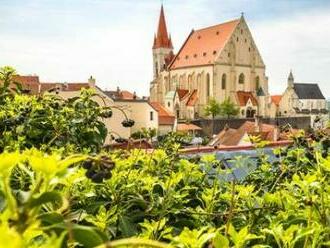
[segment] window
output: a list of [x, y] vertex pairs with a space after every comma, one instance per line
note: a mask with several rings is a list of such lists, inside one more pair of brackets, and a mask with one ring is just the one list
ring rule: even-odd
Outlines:
[[224, 90], [226, 89], [226, 74], [223, 74], [222, 77], [221, 85], [221, 89]]
[[168, 105], [169, 108], [171, 105], [169, 101], [167, 105]]
[[244, 84], [245, 82], [245, 77], [243, 73], [242, 72], [239, 76], [239, 82], [238, 80], [239, 84]]
[[232, 56], [230, 55], [232, 54], [228, 53], [228, 57]]
[[153, 121], [154, 117], [153, 119], [153, 111], [151, 111], [150, 114], [150, 121]]
[[238, 43], [239, 39], [238, 36], [236, 40], [237, 40]]
[[256, 88], [254, 89], [258, 90], [260, 86], [260, 79], [258, 75], [255, 80], [256, 84]]
[[217, 52], [215, 49], [213, 52], [213, 54], [214, 56]]
[[206, 94], [208, 98], [210, 95], [210, 76], [208, 73], [206, 76]]
[[203, 52], [203, 56], [205, 57], [206, 56], [206, 52]]

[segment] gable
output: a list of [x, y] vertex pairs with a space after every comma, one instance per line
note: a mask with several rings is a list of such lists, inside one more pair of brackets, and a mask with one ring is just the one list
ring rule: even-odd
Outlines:
[[242, 18], [238, 24], [229, 39], [224, 48], [219, 55], [217, 59], [217, 63], [233, 64], [231, 63], [240, 64], [254, 64], [259, 67], [265, 67], [263, 60], [259, 51], [254, 41], [253, 37], [247, 24], [244, 18]]
[[235, 20], [201, 29], [191, 32], [187, 39], [170, 65], [170, 69], [175, 69], [193, 66], [206, 65], [214, 64], [214, 63], [221, 51], [225, 46], [239, 22], [240, 22], [240, 19]]

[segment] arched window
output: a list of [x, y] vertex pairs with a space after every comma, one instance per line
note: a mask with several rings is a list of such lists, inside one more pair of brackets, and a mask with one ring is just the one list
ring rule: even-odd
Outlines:
[[245, 77], [243, 73], [242, 72], [239, 76], [239, 84], [244, 84], [245, 82]]
[[210, 95], [210, 76], [207, 72], [206, 79], [206, 94], [208, 98]]
[[258, 75], [255, 80], [256, 82], [256, 92], [260, 87], [260, 79]]
[[223, 74], [222, 77], [221, 85], [221, 89], [224, 90], [226, 89], [226, 74]]
[[159, 72], [158, 67], [158, 62], [155, 62], [155, 70], [157, 78], [158, 76], [158, 70]]
[[192, 75], [189, 75], [188, 78], [188, 90], [191, 91], [192, 91], [193, 87], [192, 82]]

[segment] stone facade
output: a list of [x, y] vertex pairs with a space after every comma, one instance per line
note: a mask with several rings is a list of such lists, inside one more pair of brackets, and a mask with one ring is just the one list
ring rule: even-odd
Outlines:
[[311, 118], [310, 126], [314, 128], [325, 128], [329, 119], [326, 100], [317, 84], [297, 83], [294, 82], [294, 78], [292, 72], [290, 72], [288, 79], [287, 87], [281, 98], [277, 111], [279, 116], [288, 116], [292, 117], [299, 116], [310, 116]]
[[[150, 92], [150, 98], [153, 102], [157, 101], [167, 107], [169, 101], [168, 94], [180, 90], [188, 90], [186, 98], [180, 100], [179, 104], [174, 96], [172, 104], [172, 110], [179, 118], [186, 119], [193, 119], [197, 117], [205, 117], [204, 109], [210, 98], [215, 98], [219, 103], [229, 98], [241, 108], [242, 117], [246, 115], [247, 102], [241, 105], [237, 95], [237, 91], [249, 92], [253, 97], [257, 99], [258, 104], [254, 107], [255, 113], [262, 114], [266, 116], [268, 113], [266, 109], [269, 99], [268, 88], [268, 79], [265, 73], [265, 65], [252, 36], [243, 15], [241, 18], [225, 23], [191, 32], [186, 41], [174, 57], [172, 47], [158, 48], [153, 48], [154, 70], [154, 79], [151, 83]], [[197, 92], [197, 96], [193, 104], [187, 105], [187, 101], [194, 91]], [[159, 23], [165, 23], [164, 16], [162, 13]], [[258, 96], [257, 93], [261, 89], [263, 96]], [[162, 35], [167, 38], [167, 33]]]

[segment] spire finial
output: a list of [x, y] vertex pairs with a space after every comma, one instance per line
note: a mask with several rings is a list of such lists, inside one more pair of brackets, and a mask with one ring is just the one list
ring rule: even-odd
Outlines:
[[244, 18], [244, 12], [241, 12], [241, 18]]

